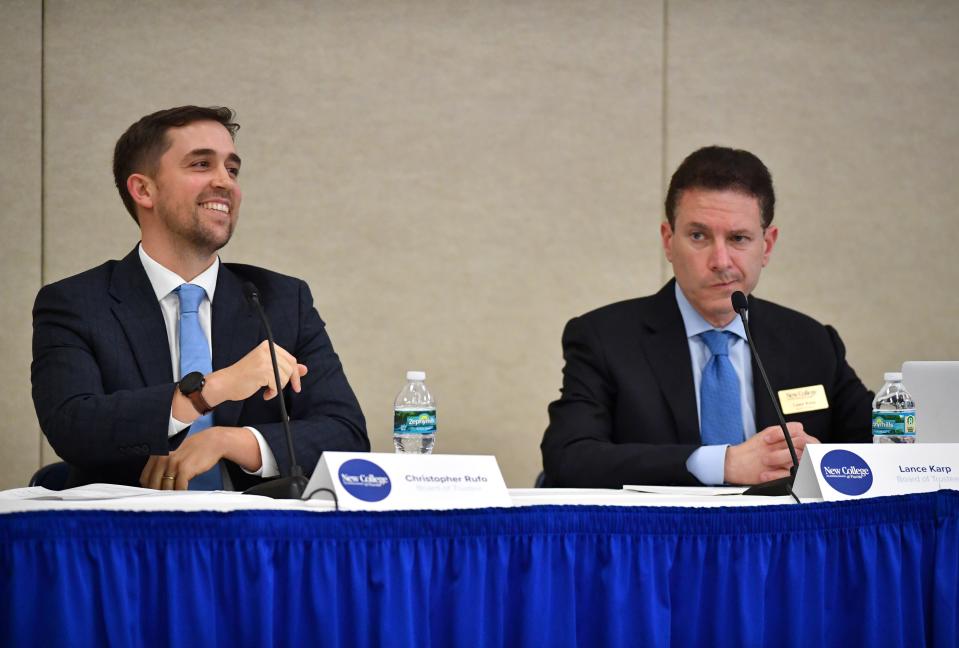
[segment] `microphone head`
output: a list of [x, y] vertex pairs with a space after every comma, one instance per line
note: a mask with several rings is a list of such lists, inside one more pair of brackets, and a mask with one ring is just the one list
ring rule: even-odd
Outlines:
[[248, 281], [242, 284], [242, 289], [245, 296], [248, 301], [252, 303], [256, 303], [259, 302], [259, 298], [258, 291], [256, 287], [253, 283]]
[[740, 291], [735, 291], [731, 296], [732, 306], [736, 312], [748, 311], [748, 301], [744, 293]]

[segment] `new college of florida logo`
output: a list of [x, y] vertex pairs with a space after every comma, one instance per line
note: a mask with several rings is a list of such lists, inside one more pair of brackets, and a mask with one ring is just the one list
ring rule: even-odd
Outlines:
[[820, 471], [827, 483], [837, 491], [850, 496], [862, 495], [869, 490], [873, 482], [872, 471], [866, 462], [856, 454], [847, 450], [838, 449], [827, 452], [822, 459], [820, 465]]
[[370, 461], [362, 459], [352, 459], [343, 463], [339, 469], [339, 479], [346, 491], [358, 499], [369, 502], [375, 502], [385, 499], [391, 492], [391, 482], [385, 471], [376, 464]]

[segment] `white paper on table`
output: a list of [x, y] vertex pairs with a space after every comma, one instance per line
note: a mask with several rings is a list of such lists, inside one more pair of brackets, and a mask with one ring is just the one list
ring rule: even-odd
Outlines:
[[333, 503], [324, 501], [304, 502], [297, 500], [281, 500], [229, 491], [164, 491], [126, 486], [105, 484], [95, 484], [59, 491], [54, 491], [41, 487], [23, 488], [0, 492], [0, 514], [35, 511], [68, 510], [155, 511], [210, 511], [229, 512], [250, 509], [279, 509], [323, 512], [335, 510]]
[[634, 492], [662, 495], [674, 495], [678, 497], [699, 496], [717, 496], [740, 495], [744, 493], [748, 487], [732, 486], [713, 487], [705, 486], [669, 486], [647, 485], [624, 485], [622, 489]]
[[31, 487], [15, 489], [0, 492], [0, 499], [29, 500], [81, 501], [113, 500], [134, 497], [158, 497], [181, 496], [192, 493], [188, 491], [160, 490], [122, 485], [98, 483], [86, 485], [58, 491], [51, 490], [43, 487]]

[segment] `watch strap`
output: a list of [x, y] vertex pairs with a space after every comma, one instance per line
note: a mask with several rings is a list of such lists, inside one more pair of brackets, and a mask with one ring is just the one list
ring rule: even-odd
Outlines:
[[203, 397], [201, 392], [205, 384], [205, 378], [201, 372], [191, 372], [184, 376], [178, 384], [179, 391], [190, 400], [194, 408], [201, 416], [207, 414], [213, 410], [213, 409]]
[[202, 396], [201, 390], [197, 390], [185, 395], [191, 402], [196, 411], [202, 416], [207, 414], [213, 410], [213, 409]]

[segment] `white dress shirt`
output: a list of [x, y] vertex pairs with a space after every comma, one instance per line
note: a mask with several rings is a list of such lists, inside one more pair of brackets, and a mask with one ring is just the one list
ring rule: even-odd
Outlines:
[[[726, 326], [716, 330], [727, 331], [734, 334], [729, 347], [729, 359], [739, 379], [740, 387], [741, 412], [743, 422], [744, 440], [756, 435], [755, 410], [751, 361], [744, 326], [738, 315]], [[704, 319], [687, 300], [677, 282], [675, 286], [675, 295], [683, 320], [690, 352], [698, 416], [701, 416], [700, 389], [703, 370], [712, 354], [699, 334], [716, 328]], [[707, 485], [719, 485], [724, 483], [724, 469], [725, 455], [728, 444], [701, 446], [687, 458], [686, 467], [698, 480]]]
[[[188, 281], [163, 266], [148, 255], [140, 244], [138, 247], [139, 257], [160, 305], [167, 333], [174, 381], [181, 379], [180, 373], [179, 342], [179, 297], [174, 291], [182, 284], [189, 283], [202, 287], [207, 295], [199, 305], [198, 318], [208, 344], [208, 348], [212, 351], [211, 305], [214, 296], [220, 263], [218, 256], [212, 265], [192, 280]], [[260, 470], [253, 472], [244, 470], [248, 474], [266, 478], [280, 475], [274, 455], [262, 435], [254, 428], [246, 426], [258, 442], [262, 462]], [[171, 411], [168, 429], [168, 437], [173, 437], [191, 424], [174, 419], [171, 402]]]

